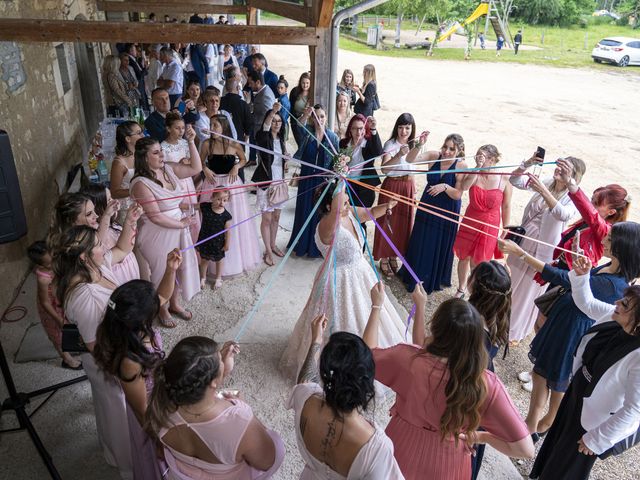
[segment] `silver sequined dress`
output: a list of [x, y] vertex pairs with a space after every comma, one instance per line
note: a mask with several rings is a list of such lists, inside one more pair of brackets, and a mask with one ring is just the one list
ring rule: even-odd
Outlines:
[[[325, 344], [332, 332], [345, 331], [362, 336], [371, 311], [370, 291], [377, 281], [376, 275], [363, 251], [363, 240], [359, 225], [350, 213], [349, 218], [357, 234], [358, 238], [340, 224], [336, 234], [334, 252], [329, 252], [331, 246], [323, 244], [316, 229], [315, 242], [323, 257], [328, 259], [316, 275], [307, 303], [295, 326], [281, 360], [280, 367], [287, 377], [295, 380], [308, 352], [311, 340], [310, 324], [314, 317], [323, 312], [328, 316], [328, 327], [325, 332]], [[387, 297], [382, 308], [379, 336], [379, 347], [388, 347], [404, 341], [405, 323]]]

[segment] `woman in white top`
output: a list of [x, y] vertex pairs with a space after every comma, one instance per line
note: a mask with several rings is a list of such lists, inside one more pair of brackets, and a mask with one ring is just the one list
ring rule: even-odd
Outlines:
[[[194, 142], [190, 143], [185, 137], [185, 132], [190, 132], [189, 135], [194, 135], [193, 129], [190, 124], [186, 129], [185, 123], [180, 113], [168, 112], [165, 118], [165, 122], [167, 130], [167, 138], [160, 144], [165, 157], [165, 162], [172, 164], [176, 164], [191, 165], [191, 158], [194, 156], [200, 156]], [[197, 242], [198, 237], [201, 225], [201, 220], [198, 199], [194, 182], [194, 178], [199, 179], [200, 175], [192, 177], [183, 178], [179, 180], [185, 195], [180, 205], [181, 210], [195, 219], [190, 226], [190, 231], [193, 243]]]
[[336, 119], [334, 129], [334, 131], [340, 139], [345, 138], [349, 121], [351, 117], [350, 98], [347, 92], [343, 91], [339, 91], [336, 98]]
[[[536, 176], [527, 174], [527, 169], [543, 160], [534, 156], [520, 165], [512, 174], [509, 181], [515, 188], [534, 192], [524, 211], [521, 225], [525, 230], [525, 236], [547, 243], [540, 243], [533, 240], [523, 239], [520, 245], [526, 252], [546, 263], [552, 260], [554, 246], [558, 244], [562, 233], [570, 220], [578, 216], [578, 212], [568, 194], [567, 186], [557, 167], [552, 178], [541, 179]], [[534, 303], [534, 299], [543, 294], [548, 286], [538, 284], [534, 279], [535, 271], [524, 262], [515, 256], [509, 256], [507, 263], [511, 271], [512, 283], [512, 312], [510, 324], [510, 341], [516, 345], [532, 332], [539, 310]], [[576, 183], [580, 183], [587, 167], [582, 160], [572, 157], [567, 157], [573, 167], [572, 176]]]
[[[416, 142], [416, 127], [414, 117], [409, 113], [403, 113], [397, 118], [390, 139], [383, 145], [382, 171], [386, 176], [381, 187], [382, 191], [379, 196], [379, 204], [388, 202], [390, 198], [384, 192], [393, 193], [412, 200], [415, 195], [415, 183], [411, 173], [414, 169], [413, 163], [419, 158], [420, 149], [427, 139], [429, 132], [423, 132]], [[400, 202], [391, 216], [387, 217], [381, 224], [386, 234], [401, 254], [405, 254], [413, 226], [415, 209], [413, 205], [408, 205]], [[375, 233], [373, 254], [375, 259], [380, 261], [380, 269], [386, 277], [398, 272], [399, 266], [396, 253], [381, 233], [377, 229]]]
[[200, 114], [195, 126], [197, 137], [200, 143], [201, 143], [210, 138], [210, 131], [211, 127], [210, 120], [214, 115], [221, 114], [227, 118], [231, 131], [231, 136], [235, 139], [237, 139], [237, 133], [230, 114], [224, 110], [220, 110], [220, 103], [221, 99], [219, 90], [215, 89], [206, 89], [202, 96], [202, 100], [206, 110]]
[[[305, 466], [299, 478], [303, 480], [338, 479], [365, 480], [399, 480], [404, 478], [394, 457], [393, 445], [382, 429], [362, 416], [375, 396], [374, 380], [375, 368], [371, 351], [359, 336], [346, 332], [333, 333], [322, 350], [323, 337], [327, 324], [327, 317], [320, 315], [311, 321], [311, 332], [312, 342], [295, 387], [290, 396], [287, 407], [294, 410], [296, 441]], [[371, 291], [373, 309], [380, 309], [384, 299], [383, 289], [377, 283]]]
[[265, 246], [265, 251], [263, 259], [268, 266], [274, 266], [273, 254], [283, 258], [284, 254], [276, 245], [276, 239], [282, 207], [282, 203], [288, 199], [288, 185], [283, 181], [286, 165], [282, 155], [287, 155], [285, 136], [285, 126], [280, 112], [281, 108], [280, 103], [275, 103], [272, 110], [267, 111], [263, 124], [263, 130], [256, 134], [256, 144], [261, 147], [274, 152], [274, 154], [258, 151], [259, 163], [251, 179], [252, 183], [263, 183], [257, 186], [256, 197], [256, 208], [262, 213], [260, 227], [262, 239]]
[[591, 263], [588, 259], [581, 257], [573, 260], [573, 270], [569, 274], [574, 303], [587, 315], [597, 321], [583, 337], [576, 352], [573, 367], [573, 379], [555, 420], [536, 459], [530, 478], [549, 479], [587, 479], [597, 458], [602, 458], [621, 453], [635, 444], [640, 420], [640, 286], [631, 286], [626, 289], [623, 297], [612, 305], [595, 299], [590, 288]]
[[[125, 213], [131, 203], [129, 188], [130, 182], [134, 174], [134, 158], [135, 144], [137, 140], [144, 137], [143, 129], [137, 122], [128, 120], [119, 125], [116, 129], [116, 138], [115, 157], [111, 166], [110, 179], [110, 189], [112, 198], [119, 200], [121, 212]], [[119, 217], [121, 221], [125, 217]]]

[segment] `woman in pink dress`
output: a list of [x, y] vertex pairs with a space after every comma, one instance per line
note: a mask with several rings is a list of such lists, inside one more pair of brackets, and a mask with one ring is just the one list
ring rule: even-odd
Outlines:
[[[379, 309], [373, 309], [363, 337], [368, 346], [372, 348], [376, 369], [376, 379], [396, 392], [396, 400], [386, 432], [393, 442], [397, 461], [406, 480], [468, 480], [471, 476], [471, 445], [487, 443], [507, 456], [533, 458], [534, 448], [528, 429], [497, 376], [486, 369], [488, 356], [484, 343], [484, 322], [477, 310], [464, 300], [455, 298], [442, 302], [431, 319], [431, 335], [422, 346], [400, 344], [384, 349], [378, 348], [378, 332], [380, 325]], [[422, 303], [426, 303], [427, 296], [421, 291]], [[423, 317], [416, 317], [417, 322], [424, 322]], [[485, 431], [476, 431], [481, 424]]]
[[[480, 171], [466, 176], [462, 183], [464, 191], [469, 189], [470, 201], [459, 229], [453, 248], [454, 253], [458, 258], [458, 278], [459, 286], [455, 297], [465, 298], [466, 289], [469, 271], [481, 262], [491, 260], [497, 250], [497, 242], [501, 220], [503, 226], [509, 224], [512, 187], [507, 178], [503, 176]], [[476, 154], [476, 164], [477, 168], [486, 167], [492, 167], [497, 164], [500, 158], [500, 154], [495, 146], [489, 144], [479, 148]], [[474, 228], [484, 233], [477, 232]]]
[[[132, 196], [144, 208], [144, 214], [140, 219], [137, 241], [140, 251], [150, 266], [151, 281], [157, 288], [164, 273], [166, 252], [178, 248], [183, 252], [183, 261], [178, 271], [177, 277], [180, 288], [174, 291], [168, 306], [161, 307], [159, 318], [163, 326], [171, 328], [177, 326], [171, 319], [171, 313], [185, 320], [190, 320], [193, 314], [181, 306], [178, 298], [180, 289], [184, 301], [190, 300], [200, 289], [198, 262], [194, 248], [187, 248], [193, 245], [189, 228], [195, 217], [188, 215], [184, 216], [180, 206], [186, 192], [182, 188], [179, 179], [190, 177], [200, 172], [202, 168], [199, 155], [194, 156], [190, 165], [185, 165], [180, 163], [166, 164], [160, 144], [151, 138], [145, 138], [137, 141], [135, 155], [136, 173], [131, 183]], [[187, 132], [188, 142], [194, 143], [195, 133], [190, 127]]]
[[[161, 480], [164, 469], [156, 453], [155, 445], [142, 428], [149, 398], [153, 387], [153, 371], [164, 356], [161, 336], [152, 327], [161, 305], [169, 298], [160, 298], [152, 283], [142, 280], [135, 280], [119, 286], [111, 295], [104, 319], [98, 327], [95, 347], [93, 353], [97, 365], [107, 374], [117, 379], [124, 393], [127, 405], [127, 413], [130, 441], [134, 454], [133, 475], [135, 480]], [[168, 285], [171, 293], [175, 284], [175, 273], [182, 259], [177, 252], [171, 252], [167, 260]]]
[[112, 271], [111, 266], [120, 262], [131, 252], [134, 230], [131, 225], [140, 216], [140, 209], [133, 208], [129, 210], [125, 227], [117, 245], [112, 250], [105, 250], [96, 230], [87, 226], [74, 226], [62, 234], [58, 248], [53, 253], [53, 268], [56, 279], [56, 294], [69, 322], [77, 325], [88, 352], [81, 355], [82, 364], [90, 382], [98, 436], [107, 463], [118, 468], [122, 478], [128, 479], [132, 478], [132, 459], [127, 424], [126, 407], [122, 390], [116, 382], [99, 371], [91, 353], [95, 345], [97, 327], [103, 318], [110, 295], [119, 284]]
[[165, 360], [156, 367], [153, 391], [146, 415], [146, 419], [149, 430], [161, 442], [169, 469], [169, 477], [178, 480], [204, 479], [229, 480], [261, 480], [269, 478], [279, 469], [284, 457], [284, 444], [276, 433], [267, 429], [253, 414], [250, 406], [238, 398], [238, 392], [222, 389], [223, 383], [233, 369], [234, 357], [239, 351], [237, 344], [228, 341], [221, 349], [214, 340], [204, 337], [187, 337], [180, 341]]
[[[179, 113], [170, 112], [166, 115], [165, 122], [167, 129], [167, 136], [161, 144], [161, 147], [165, 156], [165, 162], [174, 164], [179, 163], [190, 165], [192, 156], [199, 155], [198, 151], [194, 143], [190, 143], [184, 138], [186, 129], [184, 120]], [[190, 230], [193, 243], [197, 242], [198, 237], [201, 225], [201, 217], [199, 207], [198, 198], [193, 178], [189, 177], [180, 180], [182, 188], [188, 196], [184, 198], [180, 206], [182, 210], [194, 217], [194, 221], [190, 226]]]
[[[261, 255], [256, 223], [252, 220], [239, 224], [254, 215], [249, 206], [247, 188], [236, 188], [244, 184], [238, 175], [240, 170], [246, 163], [243, 147], [238, 143], [228, 140], [231, 136], [230, 126], [226, 116], [218, 114], [210, 118], [212, 136], [200, 145], [200, 154], [202, 158], [206, 159], [204, 168], [205, 180], [202, 185], [201, 202], [210, 202], [212, 189], [228, 187], [237, 187], [229, 189], [230, 197], [226, 208], [233, 218], [233, 225], [239, 225], [234, 228], [230, 240], [229, 250], [225, 253], [225, 260], [223, 264], [223, 277], [234, 276], [251, 270], [257, 267], [261, 260]], [[215, 276], [215, 264], [210, 265], [210, 273]], [[216, 134], [222, 134], [228, 138], [224, 138]]]
[[[116, 379], [99, 370], [92, 353], [96, 344], [97, 329], [104, 317], [111, 294], [119, 285], [111, 267], [124, 259], [131, 250], [133, 237], [135, 233], [133, 226], [142, 213], [141, 207], [132, 207], [128, 211], [124, 228], [116, 246], [107, 251], [98, 237], [96, 230], [86, 226], [76, 226], [64, 232], [59, 247], [54, 253], [54, 271], [56, 278], [56, 293], [59, 301], [64, 307], [65, 314], [69, 322], [76, 324], [88, 352], [81, 355], [82, 363], [91, 385], [98, 437], [107, 463], [118, 468], [122, 479], [133, 479], [133, 459], [128, 427], [127, 409], [123, 391]], [[167, 298], [171, 293], [173, 276], [169, 270], [168, 278], [164, 279], [158, 289], [160, 296]]]
[[[115, 221], [116, 216], [121, 216], [124, 224], [126, 215], [126, 210], [123, 216], [117, 215], [118, 209], [118, 201], [113, 199], [109, 189], [99, 184], [90, 184], [83, 188], [82, 193], [89, 197], [93, 203], [95, 212], [98, 216], [99, 225], [98, 230], [98, 234], [102, 243], [107, 250], [111, 249], [116, 245], [121, 234], [123, 227]], [[140, 270], [135, 254], [131, 251], [122, 262], [112, 265], [112, 269], [115, 277], [121, 283], [140, 278]]]

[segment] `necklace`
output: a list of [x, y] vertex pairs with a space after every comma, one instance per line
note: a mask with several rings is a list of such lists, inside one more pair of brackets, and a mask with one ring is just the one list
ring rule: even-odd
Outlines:
[[180, 408], [186, 413], [197, 418], [208, 412], [213, 409], [216, 405], [216, 402], [213, 402], [209, 407], [202, 411], [203, 412], [197, 413], [191, 412], [183, 406], [179, 407]]

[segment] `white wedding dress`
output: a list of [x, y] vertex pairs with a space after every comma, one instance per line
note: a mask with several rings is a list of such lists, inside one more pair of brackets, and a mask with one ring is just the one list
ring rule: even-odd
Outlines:
[[[308, 352], [311, 340], [310, 323], [319, 313], [325, 313], [328, 319], [324, 342], [328, 341], [330, 334], [340, 331], [345, 331], [362, 336], [371, 311], [370, 291], [377, 282], [377, 278], [369, 262], [363, 253], [363, 238], [359, 225], [350, 213], [349, 218], [357, 235], [357, 239], [351, 232], [340, 224], [337, 230], [333, 252], [329, 252], [331, 246], [323, 244], [316, 229], [315, 240], [317, 246], [324, 258], [331, 255], [316, 275], [308, 300], [294, 328], [280, 363], [280, 367], [284, 374], [295, 381]], [[405, 341], [404, 337], [406, 325], [387, 297], [381, 309], [381, 318], [379, 336], [379, 347], [388, 347]]]

